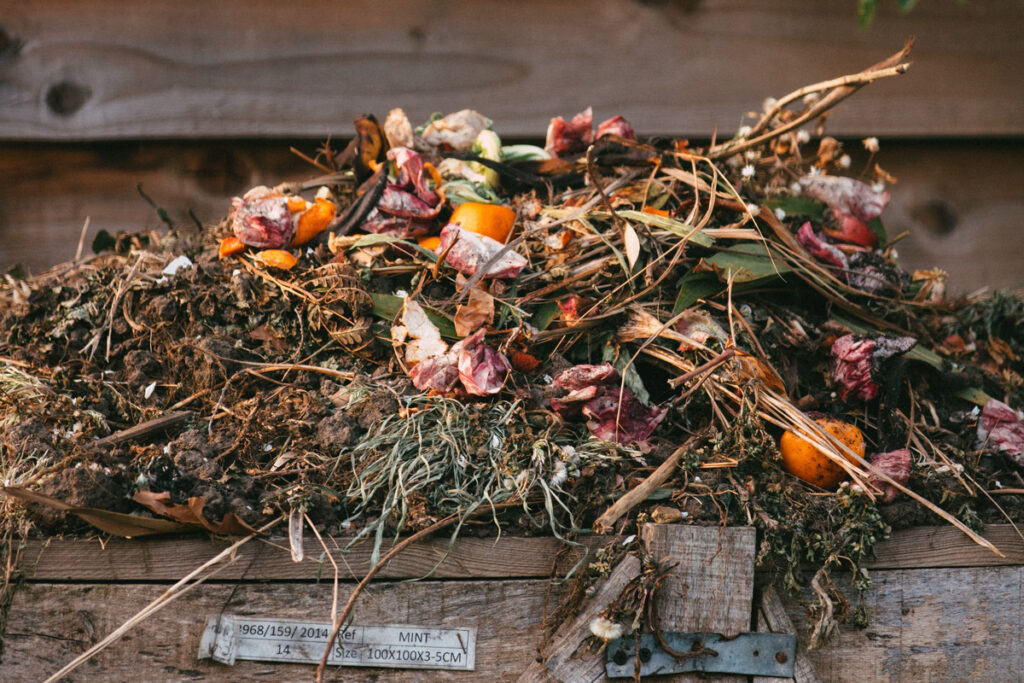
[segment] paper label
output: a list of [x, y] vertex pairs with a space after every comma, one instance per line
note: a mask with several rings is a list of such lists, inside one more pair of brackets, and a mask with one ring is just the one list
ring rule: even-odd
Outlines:
[[[438, 628], [404, 625], [369, 626], [352, 625], [338, 634], [327, 661], [328, 665], [399, 668], [461, 670], [472, 671], [475, 667], [475, 627], [455, 628]], [[200, 658], [210, 658], [226, 664], [234, 664], [236, 659], [296, 663], [319, 664], [332, 630], [332, 624], [285, 619], [255, 618], [223, 615], [209, 618], [200, 645]]]

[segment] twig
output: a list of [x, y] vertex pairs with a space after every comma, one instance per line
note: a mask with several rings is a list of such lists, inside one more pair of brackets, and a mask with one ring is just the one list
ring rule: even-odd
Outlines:
[[189, 411], [182, 411], [167, 414], [116, 432], [93, 442], [97, 446], [103, 447], [141, 439], [153, 434], [173, 427], [188, 420], [193, 414]]
[[[707, 158], [718, 159], [736, 154], [760, 145], [791, 130], [796, 129], [831, 109], [865, 85], [879, 79], [899, 75], [909, 70], [909, 63], [900, 63], [909, 53], [913, 43], [911, 38], [899, 52], [859, 73], [845, 76], [802, 88], [785, 96], [764, 116], [747, 137], [739, 140], [734, 139], [708, 149]], [[792, 120], [761, 135], [756, 134], [765, 129], [785, 105], [806, 94], [824, 91], [831, 91], [815, 104]]]
[[85, 240], [90, 223], [90, 218], [88, 215], [85, 220], [80, 234], [80, 238], [77, 247], [74, 262], [80, 261], [84, 247]]
[[682, 456], [692, 449], [693, 445], [706, 435], [702, 434], [693, 437], [673, 452], [656, 470], [638, 485], [626, 493], [611, 506], [595, 521], [593, 526], [595, 531], [600, 534], [605, 534], [613, 527], [614, 523], [633, 508], [644, 500], [654, 491], [667, 481], [675, 471]]

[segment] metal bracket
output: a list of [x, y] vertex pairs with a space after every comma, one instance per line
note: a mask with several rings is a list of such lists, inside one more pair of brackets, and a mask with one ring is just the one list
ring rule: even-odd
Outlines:
[[640, 677], [678, 673], [700, 672], [793, 678], [797, 639], [794, 635], [765, 633], [744, 633], [732, 638], [714, 633], [662, 632], [663, 641], [676, 655], [671, 654], [659, 646], [653, 634], [642, 634], [638, 643], [633, 636], [610, 641], [607, 647], [606, 672], [609, 678], [631, 678], [635, 676], [635, 666], [640, 665]]

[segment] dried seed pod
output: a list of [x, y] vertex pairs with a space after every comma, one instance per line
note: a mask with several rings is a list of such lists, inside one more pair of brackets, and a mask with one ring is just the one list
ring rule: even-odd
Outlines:
[[295, 233], [295, 227], [289, 210], [287, 197], [281, 191], [262, 186], [251, 188], [242, 198], [233, 198], [232, 203], [234, 208], [233, 229], [236, 238], [244, 244], [260, 248], [277, 248], [285, 246], [291, 242]]

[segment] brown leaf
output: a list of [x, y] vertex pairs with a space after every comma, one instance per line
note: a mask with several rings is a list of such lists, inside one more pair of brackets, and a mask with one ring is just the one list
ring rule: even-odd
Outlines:
[[175, 504], [171, 502], [171, 492], [138, 491], [132, 498], [136, 502], [156, 513], [173, 519], [184, 524], [195, 526], [204, 526], [200, 520], [187, 505]]
[[495, 312], [494, 298], [478, 286], [470, 290], [466, 303], [458, 307], [454, 317], [454, 321], [456, 332], [460, 337], [468, 336], [484, 325], [493, 323]]
[[15, 486], [2, 487], [3, 492], [13, 497], [30, 502], [45, 505], [66, 512], [74, 514], [103, 532], [128, 538], [164, 533], [180, 533], [189, 531], [190, 527], [167, 520], [142, 517], [134, 515], [113, 512], [96, 508], [70, 506], [60, 500], [44, 494]]

